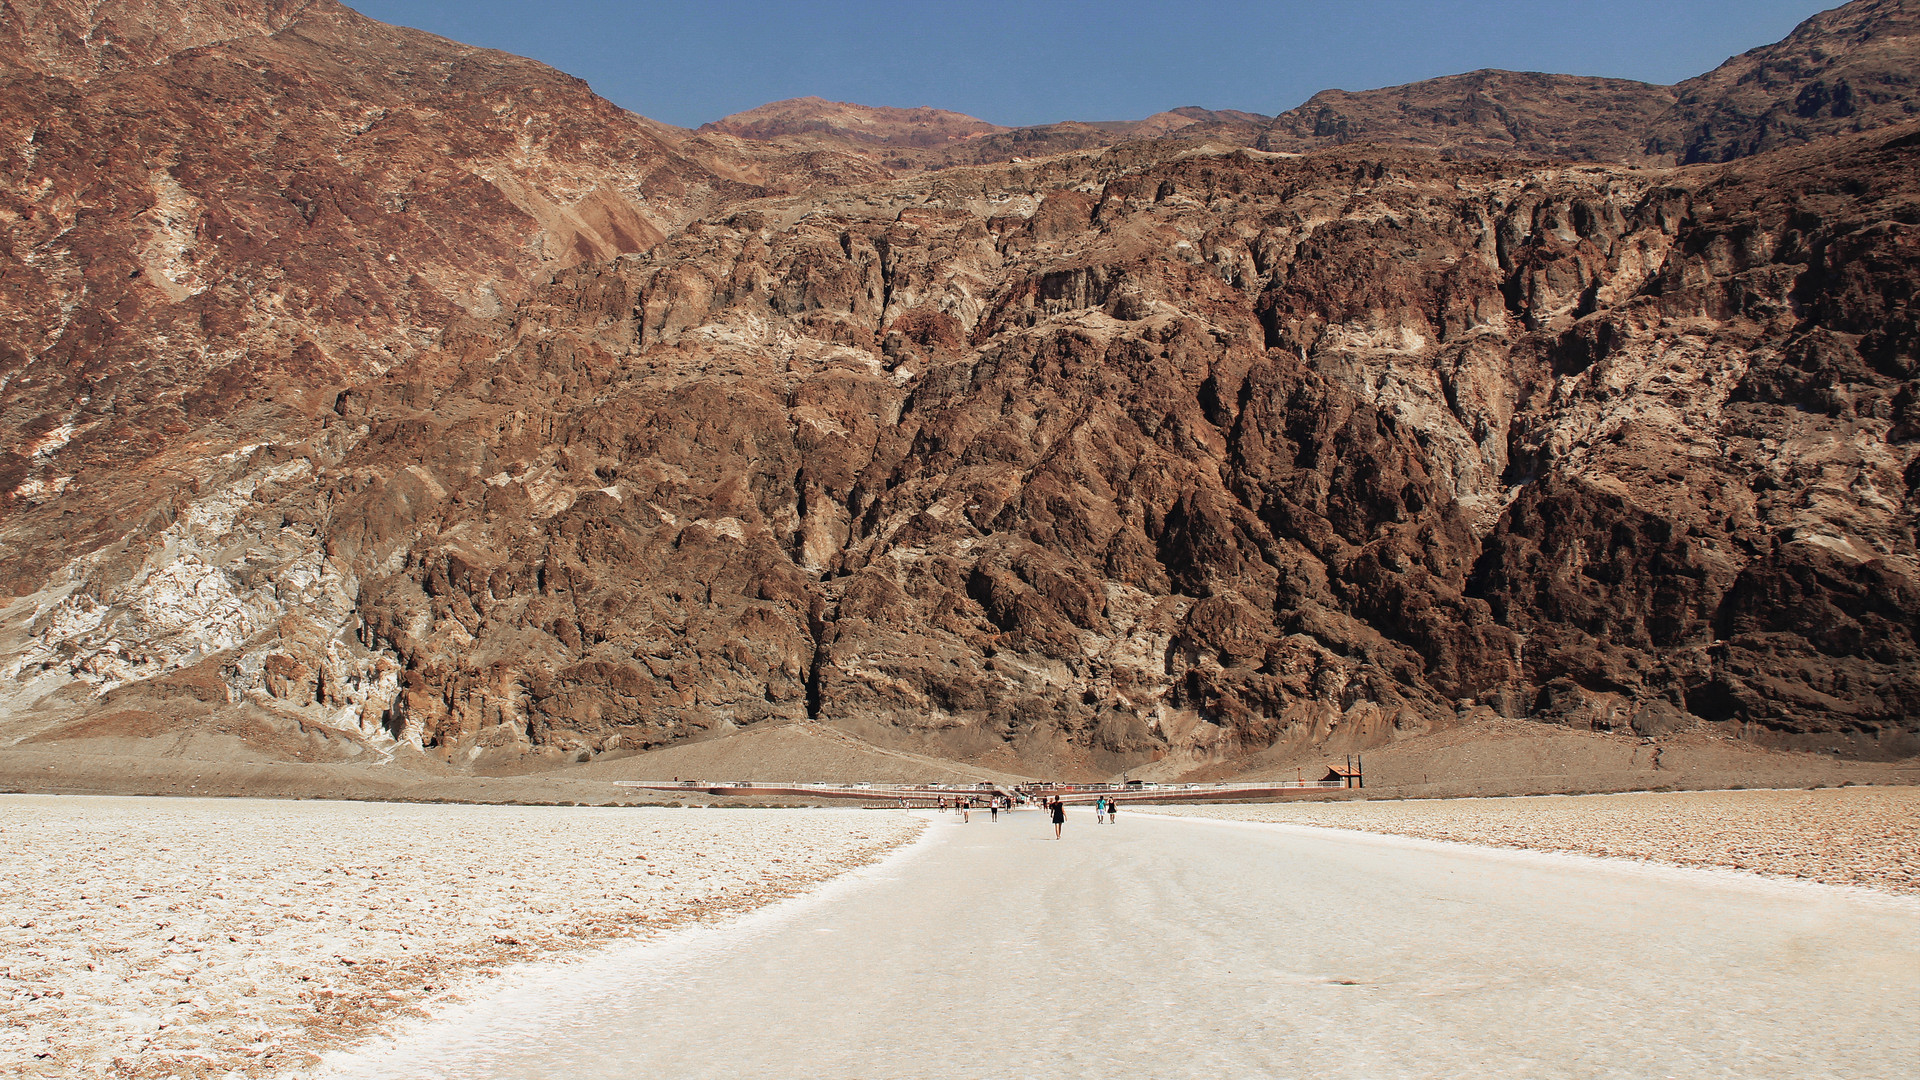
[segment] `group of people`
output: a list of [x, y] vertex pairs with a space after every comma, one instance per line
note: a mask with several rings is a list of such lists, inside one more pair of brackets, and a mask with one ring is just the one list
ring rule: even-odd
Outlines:
[[[952, 802], [952, 809], [961, 815], [963, 823], [970, 823], [970, 814], [976, 803], [975, 797], [956, 797]], [[1012, 809], [1011, 803], [1002, 796], [994, 795], [987, 798], [987, 805], [992, 819], [996, 820], [1001, 809]], [[940, 797], [937, 803], [940, 812], [945, 813], [949, 808], [948, 798]]]
[[[1097, 797], [1094, 805], [1096, 813], [1096, 823], [1117, 823], [1117, 801], [1104, 794]], [[1060, 839], [1065, 819], [1065, 805], [1062, 799], [1056, 795], [1047, 800], [1044, 805], [1049, 811], [1054, 829], [1055, 839]]]
[[[1060, 840], [1065, 819], [1065, 803], [1058, 795], [1043, 799], [1029, 798], [1022, 801], [1037, 804], [1049, 812], [1054, 828], [1055, 838]], [[971, 813], [979, 799], [972, 796], [957, 796], [950, 800], [941, 796], [937, 801], [937, 807], [941, 814], [951, 810], [960, 815], [963, 824], [970, 822]], [[1094, 804], [1097, 824], [1117, 823], [1118, 801], [1103, 793], [1097, 797]], [[1003, 796], [994, 795], [986, 798], [986, 805], [995, 821], [1002, 809], [1013, 810], [1013, 801]], [[901, 805], [906, 805], [904, 798]]]

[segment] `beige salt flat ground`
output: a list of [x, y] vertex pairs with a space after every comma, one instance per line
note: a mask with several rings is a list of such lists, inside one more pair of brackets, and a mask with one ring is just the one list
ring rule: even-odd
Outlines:
[[1754, 1080], [1920, 1076], [1920, 899], [1733, 873], [1324, 829], [1137, 814], [1096, 826], [1090, 808], [1072, 807], [1060, 841], [1042, 813], [937, 815], [920, 841], [807, 897], [719, 926], [501, 980], [495, 992], [323, 1064], [314, 1080], [707, 1080], [717, 1077], [791, 1080], [1151, 1077], [1160, 1080], [1290, 1077], [1390, 1080], [1485, 1077], [1567, 1080], [1722, 1077]]
[[1626, 793], [1606, 795], [1159, 807], [1143, 812], [1244, 821], [1302, 824], [1495, 846], [1637, 859], [1691, 866], [1719, 867], [1834, 884], [1920, 894], [1920, 787]]
[[724, 916], [796, 894], [917, 836], [920, 819], [879, 811], [522, 807], [14, 795], [0, 797], [0, 1074], [25, 1076], [208, 1077], [268, 1075], [313, 1063], [316, 1054], [473, 992], [504, 965]]

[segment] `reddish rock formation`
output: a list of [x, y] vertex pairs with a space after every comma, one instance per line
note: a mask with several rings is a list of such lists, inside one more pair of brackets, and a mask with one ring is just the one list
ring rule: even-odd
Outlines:
[[1430, 149], [1457, 158], [1528, 156], [1645, 164], [1659, 152], [1647, 150], [1648, 135], [1673, 106], [1674, 89], [1630, 80], [1493, 70], [1486, 70], [1359, 92], [1327, 90], [1275, 118], [1253, 144], [1265, 150], [1299, 152], [1327, 146], [1361, 142]]
[[[1296, 157], [1164, 139], [889, 181], [858, 156], [674, 132], [616, 111], [545, 68], [386, 28], [316, 3], [282, 28], [81, 80], [31, 71], [10, 78], [9, 202], [1, 482], [9, 604], [0, 613], [8, 730], [75, 716], [248, 714], [419, 741], [458, 763], [651, 747], [751, 723], [816, 717], [871, 739], [960, 758], [1097, 772], [1149, 764], [1168, 775], [1278, 748], [1373, 743], [1480, 711], [1657, 734], [1697, 724], [1780, 745], [1911, 755], [1920, 705], [1916, 322], [1920, 129], [1907, 125], [1690, 169], [1455, 160], [1409, 148], [1352, 147]], [[653, 230], [608, 240], [622, 204]], [[366, 100], [398, 101], [362, 133]], [[328, 66], [350, 50], [386, 65]]]
[[793, 151], [826, 145], [904, 174], [965, 164], [988, 164], [1110, 146], [1119, 142], [1163, 138], [1249, 146], [1272, 118], [1246, 112], [1185, 107], [1156, 114], [1143, 120], [1089, 123], [1074, 121], [1014, 128], [1002, 127], [963, 114], [929, 108], [907, 109], [861, 106], [810, 97], [772, 103], [701, 126], [700, 133], [712, 137], [731, 137]]
[[1676, 104], [1659, 124], [1659, 134], [1648, 146], [1649, 152], [1672, 155], [1684, 163], [1725, 161], [1834, 134], [1864, 131], [1920, 118], [1920, 4], [1912, 0], [1857, 0], [1803, 21], [1785, 40], [1735, 56], [1715, 70], [1674, 86]]
[[815, 135], [884, 147], [932, 148], [1009, 130], [961, 113], [925, 107], [915, 108], [876, 107], [829, 101], [816, 97], [805, 97], [771, 103], [703, 125], [699, 130], [761, 141], [793, 136]]
[[1327, 90], [1275, 118], [1253, 145], [1274, 151], [1298, 151], [1357, 142], [1428, 148], [1456, 158], [1535, 156], [1634, 164], [1662, 164], [1725, 161], [1830, 135], [1863, 131], [1920, 118], [1920, 5], [1913, 0], [1855, 0], [1804, 21], [1786, 40], [1733, 57], [1713, 71], [1670, 87], [1615, 79], [1490, 70], [1359, 92]]

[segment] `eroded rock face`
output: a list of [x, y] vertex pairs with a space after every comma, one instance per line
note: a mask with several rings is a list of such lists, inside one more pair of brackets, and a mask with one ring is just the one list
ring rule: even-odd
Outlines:
[[[813, 717], [951, 756], [1186, 770], [1279, 746], [1378, 740], [1482, 707], [1561, 723], [1660, 732], [1707, 722], [1785, 744], [1909, 750], [1916, 700], [1913, 404], [1914, 138], [1899, 132], [1703, 172], [1467, 165], [1371, 152], [1298, 158], [1124, 151], [1021, 168], [963, 170], [833, 197], [763, 201], [691, 226], [647, 253], [565, 272], [507, 317], [464, 325], [437, 349], [338, 399], [330, 426], [345, 447], [254, 491], [260, 518], [305, 523], [322, 563], [357, 581], [358, 644], [401, 668], [392, 727], [444, 751], [642, 748], [761, 719]], [[259, 687], [305, 695], [324, 656], [261, 660]]]
[[[246, 0], [212, 5], [133, 0], [75, 4], [55, 1], [7, 6], [0, 22], [0, 436], [0, 604], [35, 642], [10, 655], [11, 703], [71, 677], [100, 692], [241, 647], [292, 617], [311, 673], [327, 658], [309, 701], [358, 713], [362, 687], [391, 699], [392, 659], [350, 654], [357, 582], [351, 570], [320, 565], [311, 513], [264, 523], [244, 509], [260, 484], [276, 485], [356, 435], [324, 428], [340, 391], [409, 358], [463, 318], [506, 312], [555, 269], [646, 249], [709, 205], [840, 176], [833, 161], [775, 169], [776, 155], [746, 156], [614, 108], [577, 80], [530, 61], [376, 23], [328, 0]], [[854, 163], [855, 177], [885, 175]]]
[[926, 107], [916, 108], [876, 107], [829, 101], [814, 96], [771, 103], [703, 125], [700, 130], [760, 141], [792, 136], [820, 135], [878, 146], [928, 149], [1009, 130], [1005, 127], [952, 111]]
[[1251, 144], [1270, 151], [1301, 151], [1359, 142], [1424, 148], [1459, 159], [1531, 156], [1632, 164], [1724, 162], [1837, 134], [1865, 131], [1920, 119], [1915, 73], [1920, 67], [1920, 6], [1913, 0], [1856, 0], [1806, 20], [1782, 41], [1748, 51], [1709, 72], [1672, 86], [1582, 76], [1487, 70], [1358, 92], [1327, 90], [1273, 119]]
[[1685, 163], [1726, 161], [1839, 133], [1859, 132], [1920, 119], [1920, 100], [1915, 99], [1920, 67], [1920, 5], [1911, 0], [1855, 0], [1807, 19], [1782, 41], [1735, 56], [1713, 71], [1675, 85], [1675, 103], [1648, 151], [1672, 156]]
[[1273, 119], [1254, 144], [1273, 151], [1300, 151], [1358, 142], [1420, 147], [1458, 158], [1527, 156], [1642, 164], [1656, 160], [1646, 147], [1649, 134], [1674, 105], [1674, 89], [1630, 80], [1540, 73], [1485, 70], [1368, 91], [1326, 90]]
[[[1163, 142], [881, 182], [856, 159], [825, 158], [781, 193], [748, 184], [777, 159], [615, 115], [521, 112], [566, 87], [515, 82], [493, 53], [433, 54], [406, 36], [407, 134], [369, 146], [307, 217], [297, 172], [136, 171], [152, 201], [77, 158], [47, 165], [23, 138], [11, 166], [50, 194], [12, 209], [11, 329], [0, 400], [8, 427], [0, 653], [8, 713], [118, 709], [164, 697], [418, 742], [455, 759], [653, 747], [748, 723], [817, 717], [884, 744], [1049, 772], [1200, 771], [1276, 749], [1370, 744], [1480, 711], [1656, 735], [1703, 724], [1782, 745], [1912, 754], [1920, 706], [1914, 291], [1920, 135], [1911, 125], [1715, 166], [1673, 170], [1474, 161], [1377, 146], [1295, 156]], [[142, 162], [183, 149], [187, 122], [109, 125], [136, 100], [185, 109], [149, 79], [230, 88], [275, 140], [340, 139], [304, 77], [261, 89], [280, 70], [325, 71], [324, 26], [376, 34], [347, 15], [305, 9], [283, 30], [80, 81], [34, 73], [7, 84], [65, 97], [47, 113]], [[587, 212], [542, 192], [605, 164], [614, 135], [647, 208], [681, 207], [614, 251], [546, 247]], [[404, 177], [372, 159], [459, 132], [437, 203], [378, 209]], [[519, 283], [482, 305], [452, 285], [484, 273]], [[500, 141], [531, 123], [557, 133], [530, 149]], [[263, 117], [297, 106], [304, 128], [281, 131]]]
[[[85, 491], [120, 515], [153, 513], [165, 498], [124, 482], [124, 471], [192, 432], [215, 458], [260, 432], [292, 438], [341, 389], [410, 357], [459, 316], [491, 317], [509, 309], [556, 269], [644, 250], [712, 204], [809, 185], [806, 168], [770, 169], [784, 178], [768, 187], [756, 176], [767, 164], [614, 108], [577, 80], [532, 62], [369, 21], [329, 0], [189, 5], [118, 0], [103, 4], [16, 4], [5, 26], [0, 165], [0, 313], [0, 509], [28, 513], [54, 492]], [[0, 591], [26, 592], [51, 570], [29, 547], [0, 573]], [[110, 543], [117, 520], [62, 525], [69, 548], [88, 535]], [[885, 175], [862, 165], [857, 178]]]

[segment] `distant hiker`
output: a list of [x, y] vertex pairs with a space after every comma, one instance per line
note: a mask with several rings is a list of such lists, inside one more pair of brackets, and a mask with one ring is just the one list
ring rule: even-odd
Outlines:
[[1059, 797], [1055, 795], [1050, 804], [1051, 814], [1056, 840], [1060, 839], [1065, 816], [1064, 805]]

